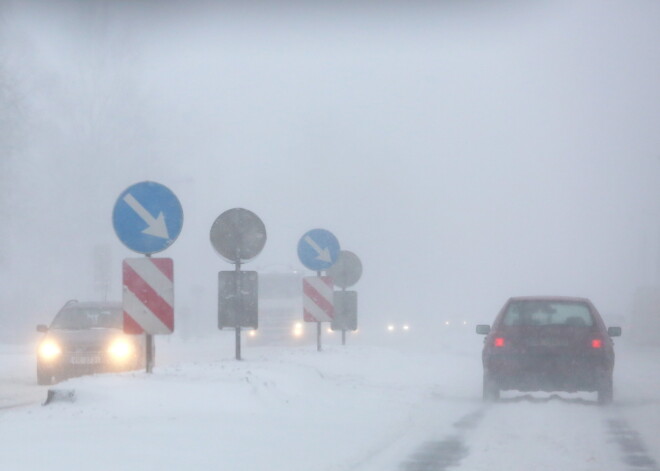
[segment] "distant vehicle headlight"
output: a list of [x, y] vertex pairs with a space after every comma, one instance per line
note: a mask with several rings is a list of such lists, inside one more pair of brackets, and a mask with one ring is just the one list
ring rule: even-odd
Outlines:
[[257, 336], [257, 331], [253, 329], [253, 330], [248, 331], [248, 336], [253, 338]]
[[113, 341], [107, 350], [110, 355], [114, 360], [118, 361], [122, 361], [127, 359], [133, 355], [135, 350], [133, 345], [128, 339], [122, 338], [118, 338]]
[[408, 324], [404, 324], [402, 328], [403, 328], [404, 331], [408, 331], [410, 328]]
[[395, 326], [393, 324], [389, 324], [387, 327], [387, 329], [389, 332], [393, 332], [395, 330]]
[[40, 344], [38, 352], [40, 357], [45, 360], [52, 360], [61, 355], [62, 351], [60, 346], [54, 341], [50, 340], [45, 340]]
[[304, 331], [304, 327], [302, 322], [296, 322], [293, 327], [292, 332], [293, 336], [296, 337], [300, 337], [303, 335]]

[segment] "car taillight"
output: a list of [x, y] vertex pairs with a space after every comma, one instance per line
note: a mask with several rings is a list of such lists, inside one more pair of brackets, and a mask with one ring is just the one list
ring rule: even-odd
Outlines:
[[495, 337], [494, 340], [493, 345], [496, 347], [504, 347], [505, 345], [505, 339], [502, 337]]
[[591, 344], [592, 348], [597, 349], [602, 348], [603, 344], [603, 341], [600, 339], [592, 339]]

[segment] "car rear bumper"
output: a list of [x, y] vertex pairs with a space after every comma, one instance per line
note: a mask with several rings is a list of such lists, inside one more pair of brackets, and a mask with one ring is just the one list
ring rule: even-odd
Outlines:
[[538, 354], [532, 355], [510, 354], [491, 355], [484, 359], [484, 372], [501, 390], [513, 389], [523, 391], [597, 391], [605, 378], [611, 377], [612, 371], [612, 363], [606, 357], [593, 355], [574, 356], [555, 354]]

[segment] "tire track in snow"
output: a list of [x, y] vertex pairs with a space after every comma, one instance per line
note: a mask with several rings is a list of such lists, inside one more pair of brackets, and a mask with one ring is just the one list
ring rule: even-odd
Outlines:
[[465, 444], [463, 436], [466, 432], [477, 427], [483, 416], [486, 410], [482, 408], [465, 416], [455, 423], [454, 427], [458, 429], [459, 433], [451, 435], [440, 441], [430, 441], [423, 444], [408, 458], [401, 464], [400, 469], [403, 471], [425, 471], [430, 470], [439, 471], [443, 471], [453, 466], [457, 466], [463, 458], [468, 455], [469, 450]]
[[[492, 463], [498, 463], [498, 469], [536, 469], [540, 471], [553, 471], [559, 469], [590, 471], [630, 471], [623, 464], [619, 450], [612, 446], [611, 436], [604, 421], [603, 408], [584, 394], [563, 396], [552, 394], [526, 395], [505, 398], [487, 407], [485, 417], [470, 433], [465, 435], [468, 454], [460, 459], [459, 469], [492, 470]], [[428, 465], [427, 471], [439, 469]], [[438, 468], [444, 471], [448, 468]]]
[[[468, 414], [453, 424], [458, 433], [448, 435], [445, 439], [424, 442], [400, 464], [399, 469], [403, 471], [445, 471], [450, 468], [459, 466], [462, 460], [471, 454], [465, 439], [466, 433], [477, 428], [489, 407], [485, 407]], [[606, 426], [605, 432], [618, 447], [621, 454], [620, 458], [627, 471], [660, 471], [658, 464], [650, 454], [640, 434], [630, 426], [628, 422], [623, 418], [611, 416], [605, 420]], [[514, 406], [518, 403], [537, 404], [565, 404], [570, 407], [576, 407], [587, 406], [581, 410], [598, 412], [600, 408], [595, 402], [582, 398], [567, 398], [556, 395], [540, 398], [525, 395], [500, 401], [502, 405]], [[530, 432], [535, 430], [531, 427]]]
[[623, 455], [623, 462], [628, 465], [630, 470], [649, 471], [660, 471], [658, 465], [654, 459], [650, 457], [647, 449], [639, 433], [631, 428], [627, 421], [623, 419], [614, 418], [607, 421], [609, 432], [613, 439], [617, 444]]

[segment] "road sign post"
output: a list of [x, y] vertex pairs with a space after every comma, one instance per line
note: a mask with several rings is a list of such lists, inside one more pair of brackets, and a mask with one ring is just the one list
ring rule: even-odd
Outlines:
[[[321, 271], [329, 269], [337, 261], [340, 251], [340, 246], [338, 240], [331, 232], [324, 229], [312, 229], [304, 234], [299, 240], [297, 248], [298, 257], [303, 265], [309, 269], [317, 272], [318, 277], [307, 277], [308, 282], [303, 281], [303, 292], [304, 320], [308, 322], [317, 322], [317, 350], [321, 352], [321, 322], [331, 322], [333, 313], [332, 308], [332, 279], [325, 277], [321, 277]], [[318, 295], [327, 291], [322, 285], [328, 283], [330, 287], [330, 294]], [[329, 311], [322, 312], [328, 307], [329, 302]]]
[[145, 254], [146, 258], [125, 259], [123, 263], [123, 290], [124, 332], [137, 335], [146, 334], [145, 356], [147, 373], [152, 373], [154, 362], [153, 334], [171, 334], [174, 328], [174, 302], [173, 261], [168, 258], [151, 258], [152, 254], [165, 250], [176, 240], [180, 233], [183, 223], [183, 213], [181, 205], [175, 194], [165, 186], [155, 182], [146, 181], [132, 185], [121, 193], [114, 206], [112, 216], [114, 230], [121, 242], [132, 251]]
[[241, 265], [257, 256], [263, 248], [267, 239], [265, 227], [262, 221], [252, 212], [242, 208], [234, 208], [224, 212], [215, 220], [211, 228], [210, 235], [211, 244], [220, 256], [231, 263], [235, 263], [235, 272], [219, 272], [218, 309], [218, 329], [229, 328], [235, 328], [235, 343], [236, 347], [235, 358], [241, 361], [241, 337], [240, 333], [242, 327], [258, 329], [258, 277], [257, 272], [239, 270]]
[[343, 289], [334, 293], [335, 299], [335, 315], [331, 327], [332, 330], [342, 330], [342, 345], [346, 344], [346, 331], [350, 330], [354, 331], [357, 330], [357, 292], [353, 291], [346, 291], [347, 288], [355, 284], [361, 278], [362, 272], [362, 265], [360, 259], [352, 252], [345, 250], [341, 250], [337, 262], [327, 270], [327, 274], [332, 277], [334, 284]]

